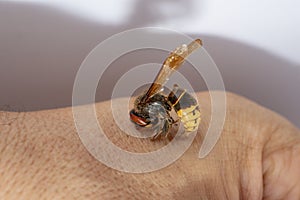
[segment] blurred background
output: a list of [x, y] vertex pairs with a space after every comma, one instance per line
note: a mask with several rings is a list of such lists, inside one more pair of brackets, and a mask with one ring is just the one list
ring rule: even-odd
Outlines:
[[[295, 0], [275, 1], [267, 0], [259, 1], [243, 0], [231, 0], [227, 1], [217, 0], [144, 0], [76, 1], [66, 0], [62, 1], [54, 0], [22, 0], [18, 1], [0, 1], [0, 102], [1, 110], [23, 110], [27, 111], [72, 106], [72, 88], [76, 73], [87, 54], [99, 43], [112, 35], [131, 28], [150, 26], [169, 28], [185, 33], [194, 38], [201, 38], [204, 42], [204, 46], [216, 63], [223, 77], [226, 89], [247, 97], [283, 115], [300, 127], [300, 55], [300, 27], [300, 1]], [[102, 91], [97, 93], [96, 100], [100, 101], [110, 99], [112, 88], [120, 76], [131, 68], [139, 64], [153, 62], [162, 63], [168, 52], [150, 51], [129, 54], [113, 63], [99, 85]], [[199, 84], [195, 89], [199, 91], [207, 89], [204, 84]], [[182, 73], [187, 76], [193, 74], [193, 70], [186, 69]]]

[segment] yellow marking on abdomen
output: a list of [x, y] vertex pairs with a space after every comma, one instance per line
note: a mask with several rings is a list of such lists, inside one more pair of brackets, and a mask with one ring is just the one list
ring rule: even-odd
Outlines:
[[181, 121], [184, 125], [184, 127], [186, 131], [191, 132], [197, 130], [201, 120], [201, 115], [200, 111], [198, 107], [198, 105], [194, 106], [191, 106], [187, 108], [178, 110], [177, 112], [178, 118], [179, 116]]

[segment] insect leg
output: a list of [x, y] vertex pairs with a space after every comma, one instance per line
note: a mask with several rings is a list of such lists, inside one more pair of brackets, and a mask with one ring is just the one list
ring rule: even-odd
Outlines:
[[172, 125], [169, 121], [170, 120], [164, 120], [163, 125], [163, 126], [159, 132], [155, 134], [152, 138], [152, 140], [156, 140], [161, 138], [162, 136], [164, 137], [168, 137], [170, 128], [171, 128], [171, 124]]

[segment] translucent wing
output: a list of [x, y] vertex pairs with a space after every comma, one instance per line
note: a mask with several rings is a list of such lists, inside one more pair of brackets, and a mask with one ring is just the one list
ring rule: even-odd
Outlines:
[[181, 66], [187, 56], [191, 54], [193, 51], [202, 46], [202, 42], [200, 39], [196, 39], [188, 45], [183, 45], [179, 47], [178, 47], [172, 52], [170, 54], [166, 59], [163, 64], [153, 83], [151, 85], [144, 97], [144, 98], [140, 101], [145, 102], [151, 97], [159, 91], [165, 83], [170, 75]]

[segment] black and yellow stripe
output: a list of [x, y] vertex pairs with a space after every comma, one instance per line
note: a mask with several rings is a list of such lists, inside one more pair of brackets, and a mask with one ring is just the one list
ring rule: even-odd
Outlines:
[[197, 130], [201, 120], [201, 115], [197, 100], [190, 94], [185, 91], [184, 89], [180, 88], [176, 85], [174, 85], [174, 87], [168, 97], [168, 101], [173, 105], [174, 109], [176, 112], [181, 121], [184, 125], [186, 131], [191, 132]]

